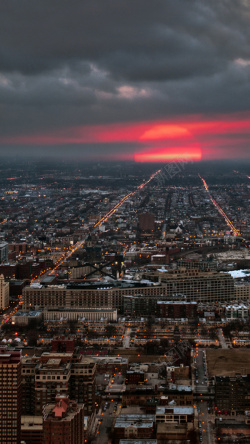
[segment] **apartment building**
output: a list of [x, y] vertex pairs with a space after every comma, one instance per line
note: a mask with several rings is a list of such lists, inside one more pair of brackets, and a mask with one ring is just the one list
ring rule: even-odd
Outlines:
[[28, 415], [42, 415], [43, 404], [54, 403], [57, 396], [70, 396], [71, 399], [75, 399], [77, 402], [85, 404], [85, 414], [92, 414], [95, 404], [95, 388], [96, 364], [92, 358], [82, 356], [76, 353], [62, 353], [58, 352], [48, 353], [44, 352], [39, 358], [35, 356], [31, 358], [27, 357], [22, 357], [22, 382], [23, 402], [22, 406], [23, 414]]
[[230, 301], [234, 299], [234, 280], [228, 273], [210, 272], [204, 272], [197, 269], [189, 269], [181, 268], [176, 270], [172, 270], [171, 272], [162, 272], [160, 271], [148, 272], [144, 274], [144, 278], [157, 282], [166, 287], [166, 292], [167, 296], [178, 296], [179, 294], [186, 295], [187, 301], [192, 301], [213, 303], [225, 301]]
[[110, 284], [105, 286], [103, 283], [100, 289], [100, 284], [96, 285], [78, 285], [75, 289], [74, 285], [63, 285], [51, 286], [33, 285], [25, 287], [22, 292], [23, 302], [23, 309], [27, 310], [36, 308], [59, 309], [88, 308], [94, 308], [107, 307], [122, 310], [123, 306], [123, 295], [143, 295], [146, 297], [153, 297], [157, 298], [166, 295], [166, 286], [155, 285], [119, 284], [115, 285]]
[[5, 282], [3, 274], [1, 274], [0, 277], [0, 310], [4, 309], [4, 308], [8, 307], [9, 303], [9, 283], [7, 282]]
[[228, 411], [231, 415], [242, 414], [246, 411], [250, 410], [250, 375], [239, 375], [233, 376], [215, 376], [215, 406], [218, 413], [222, 411]]
[[45, 406], [43, 410], [44, 430], [44, 444], [84, 444], [84, 404], [79, 404], [75, 401], [71, 401], [68, 397], [56, 397], [55, 404], [49, 404]]
[[20, 444], [21, 438], [21, 395], [22, 397], [21, 388], [21, 351], [10, 350], [5, 347], [0, 347], [0, 444]]

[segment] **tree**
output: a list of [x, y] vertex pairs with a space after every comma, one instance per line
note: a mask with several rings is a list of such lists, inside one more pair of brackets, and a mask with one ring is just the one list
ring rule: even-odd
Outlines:
[[114, 336], [115, 335], [117, 331], [115, 326], [110, 324], [108, 324], [105, 328], [106, 333], [108, 337]]

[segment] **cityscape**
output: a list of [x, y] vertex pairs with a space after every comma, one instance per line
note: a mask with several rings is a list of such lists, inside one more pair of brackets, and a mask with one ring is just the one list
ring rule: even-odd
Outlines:
[[161, 165], [109, 164], [59, 164], [33, 161], [15, 167], [6, 160], [1, 170], [0, 280], [1, 296], [1, 414], [3, 419], [1, 432], [27, 443], [53, 442], [50, 436], [61, 434], [68, 442], [111, 443], [179, 443], [250, 442], [250, 361], [249, 357], [250, 337], [249, 319], [250, 307], [250, 239], [249, 214], [250, 184], [246, 166], [234, 171], [233, 165], [214, 165], [205, 176], [208, 165], [178, 161]]
[[0, 444], [250, 444], [250, 31], [250, 3], [246, 0], [111, 0], [71, 1], [52, 0], [20, 1], [0, 2]]

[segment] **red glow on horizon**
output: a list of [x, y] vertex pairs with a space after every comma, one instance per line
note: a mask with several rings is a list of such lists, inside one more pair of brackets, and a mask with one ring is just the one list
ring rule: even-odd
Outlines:
[[[88, 156], [94, 159], [107, 160], [129, 160], [133, 159], [138, 162], [151, 162], [176, 160], [181, 157], [190, 158], [190, 160], [236, 158], [244, 158], [249, 156], [250, 127], [250, 112], [243, 112], [238, 114], [220, 115], [209, 117], [201, 115], [191, 115], [155, 121], [144, 121], [135, 123], [129, 122], [95, 125], [87, 125], [72, 127], [67, 127], [48, 132], [22, 135], [0, 137], [0, 145], [37, 146], [61, 146], [66, 145], [87, 147], [89, 152]], [[102, 144], [110, 144], [110, 148], [102, 147]], [[91, 144], [101, 148], [95, 149]], [[119, 147], [114, 146], [119, 143]]]
[[165, 139], [186, 138], [192, 136], [192, 134], [184, 127], [177, 125], [175, 125], [170, 123], [167, 123], [163, 124], [159, 124], [155, 125], [151, 128], [147, 129], [140, 137], [140, 140], [160, 140]]
[[135, 162], [160, 162], [183, 161], [200, 161], [202, 158], [202, 154], [201, 149], [197, 148], [193, 148], [184, 146], [185, 147], [178, 147], [155, 149], [148, 151], [137, 153], [135, 153], [134, 158]]

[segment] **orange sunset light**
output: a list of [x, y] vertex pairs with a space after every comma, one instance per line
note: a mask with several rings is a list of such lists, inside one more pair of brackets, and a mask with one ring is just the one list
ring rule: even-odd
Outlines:
[[134, 158], [135, 162], [162, 162], [181, 161], [200, 161], [202, 157], [201, 149], [198, 146], [197, 148], [193, 147], [189, 147], [183, 146], [185, 147], [160, 148], [152, 149], [149, 151], [139, 152], [141, 153], [135, 153]]

